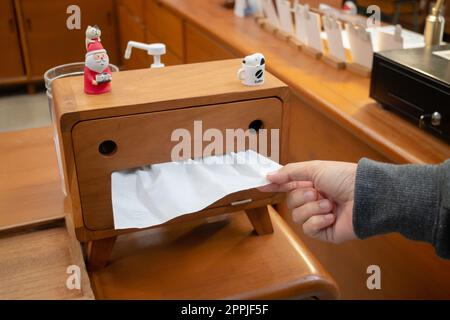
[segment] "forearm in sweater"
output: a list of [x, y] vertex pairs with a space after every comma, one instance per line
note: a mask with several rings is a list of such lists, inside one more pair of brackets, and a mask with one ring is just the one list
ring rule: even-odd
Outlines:
[[438, 165], [400, 165], [384, 164], [366, 159], [362, 159], [358, 164], [356, 176], [353, 217], [353, 224], [356, 235], [362, 239], [375, 235], [393, 232], [398, 232], [410, 239], [429, 242], [434, 246], [437, 254], [444, 258], [450, 258], [450, 160]]

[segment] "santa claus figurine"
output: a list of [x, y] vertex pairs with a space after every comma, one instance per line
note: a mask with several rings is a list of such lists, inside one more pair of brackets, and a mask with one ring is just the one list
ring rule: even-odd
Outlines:
[[87, 51], [85, 58], [84, 77], [84, 89], [85, 93], [90, 94], [100, 94], [108, 92], [111, 90], [111, 82], [112, 78], [110, 69], [109, 68], [109, 58], [106, 51], [98, 40], [96, 40], [88, 44]]

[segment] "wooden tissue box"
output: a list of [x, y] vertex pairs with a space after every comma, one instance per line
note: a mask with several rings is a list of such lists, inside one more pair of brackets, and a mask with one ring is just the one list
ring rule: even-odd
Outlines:
[[[171, 133], [178, 128], [186, 128], [194, 138], [194, 121], [202, 121], [203, 132], [209, 128], [217, 128], [225, 133], [225, 129], [280, 129], [280, 160], [283, 164], [287, 133], [285, 123], [287, 124], [289, 88], [266, 71], [264, 85], [252, 87], [242, 85], [235, 75], [242, 64], [240, 59], [176, 66], [159, 69], [146, 69], [113, 73], [112, 92], [100, 95], [86, 95], [83, 91], [83, 77], [62, 78], [53, 82], [54, 110], [66, 186], [71, 200], [74, 226], [77, 237], [81, 242], [87, 242], [87, 259], [89, 269], [100, 268], [106, 264], [117, 235], [136, 230], [114, 230], [111, 196], [111, 172], [171, 161], [171, 150], [178, 143], [171, 141]], [[229, 195], [202, 211], [173, 219], [166, 224], [177, 223], [235, 211], [245, 210], [257, 233], [264, 234], [273, 232], [266, 206], [280, 201], [281, 195], [264, 193], [254, 189]], [[193, 152], [192, 157], [202, 156]], [[210, 142], [201, 142], [205, 146]]]

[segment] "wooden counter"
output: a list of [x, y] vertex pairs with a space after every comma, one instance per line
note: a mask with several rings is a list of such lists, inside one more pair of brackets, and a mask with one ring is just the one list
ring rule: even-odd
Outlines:
[[[161, 19], [161, 25], [149, 27], [150, 32], [161, 35], [158, 40], [178, 49], [180, 59], [185, 63], [241, 57], [254, 52], [262, 52], [266, 56], [268, 70], [292, 88], [289, 146], [289, 162], [319, 159], [325, 160], [358, 161], [362, 156], [376, 160], [397, 163], [438, 163], [450, 157], [450, 146], [439, 139], [419, 129], [413, 124], [384, 109], [369, 97], [370, 80], [343, 70], [337, 70], [295, 49], [258, 26], [252, 18], [236, 18], [231, 10], [223, 9], [221, 0], [145, 0], [144, 5], [151, 4], [155, 11], [154, 15], [170, 15], [171, 19]], [[299, 227], [292, 223], [288, 210], [282, 207], [279, 211], [337, 281], [342, 293], [342, 298], [376, 299], [439, 298], [450, 298], [450, 278], [448, 274], [450, 262], [437, 258], [431, 246], [407, 240], [398, 235], [386, 235], [363, 241], [354, 241], [338, 246], [317, 241], [303, 235]], [[373, 264], [380, 265], [382, 272], [382, 290], [368, 290], [366, 286], [367, 267]], [[176, 46], [169, 38], [178, 39]]]
[[[51, 127], [0, 133], [0, 172], [0, 299], [93, 299], [94, 297], [85, 268], [79, 244], [76, 240], [69, 218], [67, 222], [70, 227], [66, 227], [64, 218], [68, 208], [65, 203], [58, 172], [53, 137], [53, 131]], [[68, 275], [65, 270], [72, 265], [80, 267], [80, 289], [69, 290], [66, 286]]]
[[[268, 70], [290, 86], [294, 91], [301, 103], [313, 108], [341, 126], [356, 138], [361, 140], [391, 162], [438, 163], [450, 157], [450, 146], [444, 142], [419, 129], [414, 125], [383, 109], [368, 96], [370, 80], [343, 70], [337, 70], [291, 47], [285, 42], [259, 27], [251, 17], [243, 19], [234, 16], [233, 11], [224, 9], [221, 5], [221, 0], [204, 1], [200, 0], [160, 0], [160, 2], [170, 7], [187, 21], [185, 35], [189, 36], [189, 28], [200, 28], [203, 37], [209, 36], [232, 55], [244, 55], [261, 51], [266, 57]], [[186, 62], [198, 62], [194, 50], [206, 50], [205, 46], [200, 43], [185, 41]], [[310, 132], [309, 139], [314, 139], [316, 132]], [[291, 139], [297, 138], [291, 134]]]
[[53, 132], [50, 127], [17, 131], [0, 133], [0, 148], [1, 152], [0, 161], [0, 231], [32, 224], [38, 225], [42, 222], [46, 223], [51, 220], [64, 219], [64, 195], [61, 190], [61, 186], [53, 142]]

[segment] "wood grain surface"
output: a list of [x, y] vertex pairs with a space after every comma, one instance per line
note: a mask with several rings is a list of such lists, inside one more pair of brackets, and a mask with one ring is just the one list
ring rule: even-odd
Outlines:
[[114, 247], [110, 264], [99, 271], [90, 273], [97, 299], [234, 299], [295, 298], [309, 298], [313, 297], [331, 299], [337, 297], [337, 290], [333, 281], [317, 262], [308, 249], [304, 246], [274, 210], [270, 207], [270, 214], [274, 229], [274, 234], [255, 236], [253, 229], [244, 212], [226, 217], [210, 219], [208, 224], [198, 220], [190, 224], [179, 224], [156, 230], [148, 230], [119, 237]]
[[[41, 128], [10, 132], [0, 134], [0, 146], [5, 152], [0, 154], [0, 218], [0, 299], [94, 299], [87, 272], [86, 272], [80, 246], [73, 231], [73, 227], [66, 228], [64, 221], [68, 208], [65, 202], [57, 169], [56, 158], [52, 136], [52, 127]], [[65, 270], [72, 265], [80, 266], [81, 290], [70, 290], [65, 286], [68, 275]]]
[[53, 140], [53, 132], [50, 127], [0, 133], [0, 154], [0, 230], [3, 230], [35, 223], [39, 223], [64, 217], [64, 195], [61, 188], [61, 184], [57, 167], [56, 156]]

